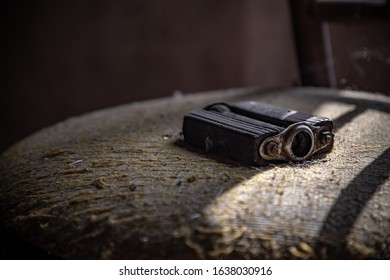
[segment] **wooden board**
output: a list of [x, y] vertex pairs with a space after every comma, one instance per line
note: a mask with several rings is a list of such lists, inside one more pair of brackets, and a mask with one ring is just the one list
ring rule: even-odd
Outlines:
[[[389, 258], [390, 254], [390, 148], [390, 99], [381, 95], [358, 92], [313, 88], [296, 88], [287, 90], [265, 92], [255, 89], [244, 89], [194, 94], [136, 103], [94, 112], [68, 120], [38, 132], [7, 150], [0, 158], [0, 219], [3, 226], [19, 237], [59, 257], [82, 259], [141, 259], [246, 258], [251, 259], [266, 258], [277, 259], [300, 258]], [[303, 163], [284, 163], [259, 167], [240, 166], [222, 157], [207, 154], [184, 143], [181, 134], [182, 116], [190, 110], [220, 100], [232, 102], [242, 100], [261, 101], [333, 118], [336, 125], [335, 145], [331, 153]]]

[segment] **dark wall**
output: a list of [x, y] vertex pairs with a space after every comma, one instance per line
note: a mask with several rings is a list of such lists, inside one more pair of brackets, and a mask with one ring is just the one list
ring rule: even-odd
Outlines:
[[380, 1], [358, 0], [353, 1], [337, 0], [290, 0], [294, 28], [297, 47], [302, 84], [345, 89], [360, 90], [371, 92], [378, 92], [390, 95], [390, 40], [390, 1]]
[[2, 6], [3, 45], [2, 60], [5, 67], [4, 82], [1, 87], [1, 117], [3, 129], [0, 151], [36, 130], [72, 116], [97, 109], [133, 101], [171, 95], [175, 89], [185, 93], [233, 87], [254, 86], [288, 86], [297, 82], [298, 76], [287, 1], [227, 0], [194, 0], [186, 1], [176, 0], [162, 1], [158, 0], [106, 1], [10, 1]]

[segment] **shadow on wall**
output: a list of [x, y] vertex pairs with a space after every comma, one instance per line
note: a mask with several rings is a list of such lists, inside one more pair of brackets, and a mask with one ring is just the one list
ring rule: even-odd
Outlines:
[[287, 0], [282, 0], [267, 2], [248, 0], [241, 1], [227, 0], [210, 1], [204, 0], [181, 1], [135, 0], [131, 1], [19, 1], [6, 4], [1, 11], [6, 40], [3, 55], [7, 72], [1, 98], [3, 128], [6, 132], [1, 142], [0, 151], [36, 130], [75, 115], [101, 108], [133, 101], [171, 95], [173, 91], [190, 92], [233, 87], [256, 86], [290, 86], [298, 82], [298, 75]]

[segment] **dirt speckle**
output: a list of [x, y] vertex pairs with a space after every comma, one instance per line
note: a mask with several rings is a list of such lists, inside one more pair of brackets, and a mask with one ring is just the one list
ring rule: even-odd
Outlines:
[[195, 181], [196, 179], [196, 177], [195, 176], [191, 176], [187, 178], [187, 182], [191, 183]]

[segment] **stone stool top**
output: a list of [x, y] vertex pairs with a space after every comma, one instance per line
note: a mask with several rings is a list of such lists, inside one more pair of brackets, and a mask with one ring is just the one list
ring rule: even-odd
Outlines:
[[[390, 258], [390, 113], [390, 98], [376, 94], [315, 88], [296, 88], [279, 91], [262, 91], [254, 89], [229, 90], [188, 95], [136, 103], [98, 111], [70, 119], [36, 133], [13, 146], [0, 156], [0, 219], [2, 226], [15, 235], [59, 257], [77, 259], [124, 259], [263, 258]], [[241, 166], [220, 156], [210, 155], [184, 144], [181, 134], [182, 116], [190, 110], [220, 100], [232, 102], [242, 100], [261, 101], [335, 119], [335, 144], [332, 152], [303, 163], [284, 163], [258, 167]]]

